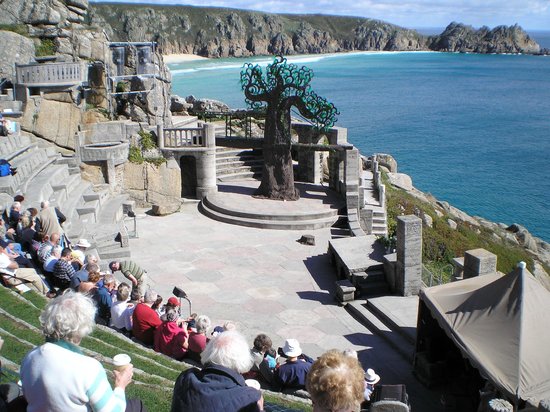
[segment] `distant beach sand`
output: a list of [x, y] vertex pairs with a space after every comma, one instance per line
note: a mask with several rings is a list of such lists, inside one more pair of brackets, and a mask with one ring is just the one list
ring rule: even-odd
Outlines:
[[164, 62], [168, 64], [173, 63], [185, 62], [189, 61], [198, 60], [204, 60], [208, 58], [192, 54], [169, 54], [167, 55], [163, 55]]

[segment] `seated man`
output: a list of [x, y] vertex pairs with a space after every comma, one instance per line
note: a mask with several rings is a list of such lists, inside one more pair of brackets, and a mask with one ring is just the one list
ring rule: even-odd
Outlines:
[[119, 270], [121, 271], [126, 278], [132, 282], [132, 289], [137, 288], [142, 296], [145, 294], [148, 284], [148, 279], [147, 272], [143, 269], [136, 263], [132, 261], [114, 261], [109, 264], [110, 270], [114, 273]]
[[90, 270], [90, 266], [94, 268], [94, 271], [99, 270], [95, 268], [98, 266], [98, 257], [93, 254], [88, 254], [85, 258], [86, 263], [80, 270], [76, 271], [75, 275], [72, 279], [70, 285], [71, 289], [77, 291], [79, 290], [79, 286], [81, 282], [87, 282]]
[[62, 291], [69, 288], [71, 280], [74, 277], [75, 273], [74, 267], [71, 264], [71, 249], [67, 248], [64, 248], [61, 253], [60, 257], [54, 266], [53, 274], [52, 279], [53, 286], [58, 287]]
[[263, 397], [259, 390], [247, 386], [241, 374], [248, 371], [251, 367], [253, 362], [247, 343], [243, 336], [236, 331], [227, 331], [216, 336], [210, 341], [201, 355], [201, 360], [205, 367], [201, 370], [194, 368], [188, 369], [180, 374], [176, 381], [173, 394], [171, 412], [193, 411], [198, 412], [225, 411], [263, 411]]
[[287, 358], [286, 362], [277, 369], [275, 374], [276, 382], [281, 391], [292, 391], [305, 389], [306, 378], [313, 361], [311, 358], [303, 354], [299, 342], [295, 339], [287, 339], [282, 349], [282, 355]]
[[111, 307], [111, 317], [110, 326], [119, 331], [125, 333], [130, 330], [126, 330], [126, 324], [124, 316], [125, 311], [128, 307], [128, 300], [130, 296], [130, 287], [127, 283], [123, 282], [117, 288], [116, 300]]
[[0, 240], [0, 273], [6, 285], [13, 286], [24, 284], [28, 287], [35, 290], [40, 293], [46, 295], [48, 291], [48, 289], [41, 277], [37, 274], [35, 270], [31, 268], [20, 268], [18, 264], [7, 255], [6, 250], [8, 244], [4, 240]]
[[105, 325], [109, 325], [111, 318], [111, 311], [112, 303], [111, 292], [116, 286], [116, 282], [114, 276], [110, 274], [104, 276], [102, 284], [97, 286], [92, 292], [92, 297], [95, 303], [97, 308], [96, 319], [97, 324]]
[[139, 303], [135, 308], [132, 315], [133, 324], [132, 329], [133, 336], [142, 343], [148, 346], [152, 346], [154, 342], [154, 333], [156, 328], [161, 325], [162, 322], [159, 317], [156, 311], [151, 307], [156, 300], [158, 295], [154, 290], [148, 290], [145, 294], [143, 303]]

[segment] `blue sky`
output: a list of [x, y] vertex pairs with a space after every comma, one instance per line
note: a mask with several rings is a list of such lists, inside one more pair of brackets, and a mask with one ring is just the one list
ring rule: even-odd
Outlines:
[[156, 0], [110, 0], [110, 2], [133, 3], [194, 5], [201, 6], [226, 7], [257, 10], [276, 13], [318, 13], [357, 16], [375, 18], [406, 27], [444, 27], [453, 20], [477, 27], [484, 25], [492, 27], [499, 25], [511, 25], [517, 23], [525, 29], [534, 30], [550, 30], [550, 0], [337, 0], [316, 0], [311, 1], [289, 0], [274, 1], [270, 0], [224, 0], [206, 1]]

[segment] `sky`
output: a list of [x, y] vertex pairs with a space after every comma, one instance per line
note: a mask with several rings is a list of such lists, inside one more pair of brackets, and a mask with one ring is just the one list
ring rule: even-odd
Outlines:
[[550, 0], [312, 0], [308, 1], [292, 0], [273, 1], [269, 0], [204, 0], [200, 1], [178, 0], [110, 0], [108, 2], [189, 5], [238, 8], [276, 13], [316, 13], [367, 17], [381, 20], [409, 28], [444, 27], [453, 21], [459, 22], [477, 27], [486, 26], [492, 28], [499, 25], [512, 25], [517, 23], [526, 30], [550, 30]]

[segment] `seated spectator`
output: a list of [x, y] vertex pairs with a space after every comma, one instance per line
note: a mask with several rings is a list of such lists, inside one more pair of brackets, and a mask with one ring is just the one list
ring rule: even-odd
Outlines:
[[77, 242], [72, 252], [74, 262], [75, 260], [81, 266], [79, 267], [83, 267], [86, 262], [87, 264], [86, 260], [85, 251], [92, 245], [85, 239], [79, 239], [78, 244]]
[[44, 271], [50, 274], [53, 274], [54, 269], [55, 265], [61, 256], [62, 251], [63, 249], [61, 246], [57, 245], [53, 247], [51, 253], [45, 261], [44, 260], [43, 269]]
[[20, 268], [18, 263], [9, 257], [7, 250], [8, 244], [4, 240], [0, 240], [0, 275], [4, 283], [8, 286], [16, 287], [23, 284], [30, 288], [35, 290], [43, 295], [47, 295], [49, 289], [40, 276], [33, 268]]
[[11, 135], [11, 129], [9, 125], [7, 119], [6, 120], [0, 112], [0, 136], [7, 137], [10, 133]]
[[25, 216], [21, 219], [21, 223], [23, 227], [21, 234], [20, 240], [21, 246], [23, 250], [29, 253], [33, 256], [35, 256], [36, 252], [33, 247], [33, 240], [35, 236], [36, 232], [35, 227], [35, 221], [29, 216]]
[[41, 202], [41, 210], [39, 213], [38, 218], [40, 222], [41, 231], [51, 237], [53, 233], [57, 233], [60, 237], [59, 241], [62, 246], [65, 246], [62, 238], [64, 233], [61, 224], [64, 222], [65, 218], [57, 208], [50, 207], [49, 201], [46, 200]]
[[149, 285], [149, 279], [146, 271], [140, 267], [137, 263], [127, 260], [129, 261], [112, 261], [109, 265], [110, 270], [114, 273], [119, 270], [121, 271], [126, 278], [132, 282], [132, 288], [138, 288], [143, 297]]
[[135, 405], [125, 397], [125, 388], [130, 384], [133, 374], [133, 366], [126, 368], [122, 371], [114, 370], [114, 391], [111, 387], [104, 368], [98, 360], [84, 355], [78, 346], [83, 338], [93, 330], [94, 325], [95, 309], [92, 298], [71, 291], [52, 300], [45, 308], [40, 316], [42, 330], [47, 342], [29, 352], [23, 360], [21, 366], [21, 380], [29, 411], [82, 411], [86, 410], [101, 411], [141, 411], [142, 405], [138, 400]]
[[78, 291], [79, 286], [81, 282], [84, 282], [88, 280], [88, 276], [90, 271], [92, 267], [97, 271], [99, 271], [98, 260], [97, 256], [93, 254], [88, 254], [85, 259], [87, 263], [79, 270], [75, 274], [72, 279], [70, 285], [71, 289]]
[[306, 382], [306, 387], [312, 399], [314, 412], [329, 412], [333, 411], [344, 412], [354, 412], [359, 410], [363, 397], [364, 384], [362, 368], [357, 359], [346, 355], [336, 350], [332, 350], [325, 353], [314, 362], [308, 374]]
[[64, 248], [61, 253], [61, 255], [54, 266], [52, 279], [53, 285], [58, 288], [61, 292], [70, 287], [71, 280], [75, 274], [74, 268], [71, 264], [72, 259], [71, 254], [71, 249], [67, 248]]
[[[275, 358], [269, 355], [269, 351], [272, 350], [272, 341], [266, 334], [258, 334], [254, 340], [253, 347], [251, 350], [251, 354], [253, 359], [253, 365], [250, 371], [245, 376], [246, 378], [258, 380], [260, 384], [264, 384], [269, 387], [273, 384], [274, 374], [274, 369], [276, 366]], [[275, 354], [274, 349], [272, 354]]]
[[[162, 312], [164, 314], [170, 309], [172, 309], [176, 310], [179, 314], [180, 303], [176, 297], [173, 296], [169, 298], [167, 302], [164, 306]], [[162, 317], [165, 315], [161, 315], [161, 320], [166, 320]]]
[[51, 253], [53, 247], [59, 245], [60, 237], [58, 233], [52, 233], [51, 236], [44, 233], [42, 235], [42, 241], [39, 247], [38, 252], [38, 258], [39, 262], [43, 265]]
[[96, 323], [103, 325], [109, 325], [111, 318], [111, 310], [112, 304], [111, 291], [116, 288], [116, 280], [112, 274], [105, 275], [102, 283], [97, 285], [91, 292], [92, 297], [97, 306]]
[[194, 331], [189, 334], [189, 341], [188, 348], [187, 357], [197, 362], [200, 362], [202, 352], [205, 348], [208, 341], [206, 334], [207, 330], [211, 327], [211, 322], [209, 317], [205, 315], [199, 315], [195, 320], [195, 324], [196, 332]]
[[303, 353], [299, 343], [296, 339], [287, 339], [282, 349], [281, 349], [283, 356], [287, 358], [285, 363], [279, 366], [275, 373], [276, 385], [281, 391], [293, 391], [305, 389], [306, 378], [313, 361], [312, 359]]
[[153, 346], [154, 340], [154, 331], [162, 322], [156, 312], [151, 307], [156, 300], [158, 295], [154, 290], [148, 290], [145, 294], [143, 303], [137, 304], [133, 312], [132, 317], [133, 324], [132, 329], [133, 336], [139, 341], [148, 346]]
[[173, 394], [171, 412], [178, 412], [191, 411], [198, 412], [226, 411], [230, 412], [243, 411], [263, 411], [263, 397], [259, 390], [247, 386], [241, 374], [249, 370], [252, 364], [252, 360], [248, 346], [243, 336], [235, 331], [229, 331], [220, 334], [212, 339], [206, 347], [201, 356], [202, 363], [206, 366], [201, 370], [194, 368], [188, 369], [180, 374], [176, 381]]
[[138, 289], [130, 291], [130, 300], [127, 304], [127, 307], [122, 316], [124, 322], [125, 328], [128, 332], [128, 336], [132, 334], [133, 324], [133, 313], [137, 304], [143, 301]]
[[110, 326], [122, 332], [128, 332], [125, 321], [124, 317], [124, 313], [128, 307], [128, 302], [130, 295], [130, 286], [124, 282], [119, 285], [117, 289], [116, 300], [111, 307], [111, 317]]
[[183, 328], [178, 323], [179, 316], [177, 311], [173, 308], [169, 307], [165, 313], [163, 323], [155, 329], [154, 350], [160, 352], [175, 359], [180, 360], [185, 356], [188, 346], [188, 334], [185, 328]]
[[374, 387], [380, 380], [380, 376], [376, 374], [374, 370], [370, 368], [368, 368], [366, 372], [364, 374], [365, 385], [364, 394], [364, 398], [366, 401], [370, 401], [371, 396], [374, 391]]
[[90, 270], [88, 274], [88, 278], [85, 282], [81, 282], [78, 287], [78, 292], [85, 294], [93, 294], [93, 292], [102, 278], [102, 276], [99, 270], [99, 266], [94, 265], [94, 267], [90, 266]]

